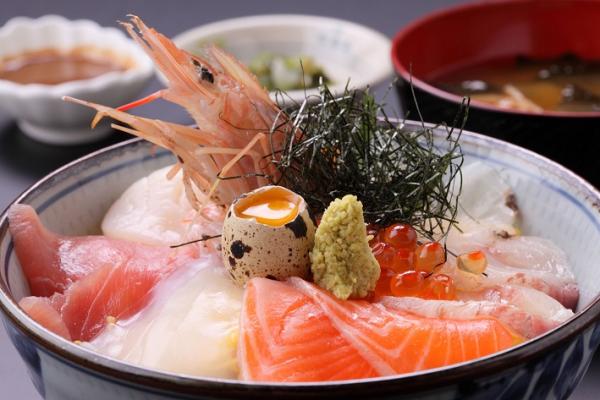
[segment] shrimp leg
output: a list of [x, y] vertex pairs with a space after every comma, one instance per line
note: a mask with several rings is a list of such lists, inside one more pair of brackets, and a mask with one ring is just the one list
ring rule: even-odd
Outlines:
[[159, 90], [159, 91], [153, 93], [141, 99], [136, 100], [132, 102], [121, 106], [116, 108], [119, 111], [126, 111], [154, 101], [164, 96], [164, 92], [163, 90]]

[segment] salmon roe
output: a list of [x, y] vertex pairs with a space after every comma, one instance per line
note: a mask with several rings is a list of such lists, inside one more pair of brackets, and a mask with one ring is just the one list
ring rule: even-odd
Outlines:
[[448, 276], [444, 274], [440, 274], [430, 275], [423, 271], [414, 271], [409, 271], [393, 276], [390, 280], [390, 290], [393, 296], [402, 297], [408, 296], [436, 300], [452, 300], [456, 298], [456, 291], [452, 279]]
[[442, 300], [452, 300], [456, 299], [456, 291], [454, 283], [451, 277], [444, 274], [436, 274], [428, 277], [428, 282], [426, 290], [422, 297], [427, 299]]
[[383, 236], [382, 238], [384, 242], [398, 249], [400, 248], [409, 249], [414, 249], [416, 245], [417, 241], [417, 235], [415, 229], [411, 226], [407, 224], [398, 223], [388, 226], [383, 232]]
[[440, 300], [450, 300], [456, 298], [456, 290], [452, 278], [444, 274], [433, 274], [434, 270], [445, 262], [445, 248], [438, 242], [430, 242], [417, 245], [417, 234], [413, 227], [407, 224], [397, 223], [384, 228], [373, 225], [367, 226], [367, 234], [374, 236], [369, 243], [373, 253], [381, 268], [381, 274], [375, 289], [374, 296], [408, 296]]
[[403, 273], [395, 275], [390, 281], [390, 289], [393, 295], [400, 297], [404, 296], [419, 297], [418, 295], [422, 293], [425, 285], [425, 279], [427, 276], [426, 272], [413, 270], [411, 271], [407, 271]]
[[415, 269], [422, 271], [429, 272], [433, 272], [434, 269], [445, 262], [445, 250], [439, 242], [430, 242], [418, 246], [415, 252]]
[[381, 272], [380, 278], [378, 280], [374, 292], [375, 297], [388, 296], [392, 296], [393, 294], [391, 290], [391, 285], [390, 283], [392, 278], [396, 275], [393, 271], [384, 269]]

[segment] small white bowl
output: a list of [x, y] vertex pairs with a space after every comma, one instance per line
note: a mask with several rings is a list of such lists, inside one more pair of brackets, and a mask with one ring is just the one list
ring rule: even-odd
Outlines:
[[89, 126], [94, 113], [83, 106], [63, 102], [62, 97], [66, 95], [108, 105], [116, 106], [130, 102], [139, 95], [153, 75], [153, 64], [140, 48], [116, 28], [105, 28], [92, 21], [86, 20], [71, 21], [59, 16], [49, 15], [36, 19], [18, 17], [11, 19], [0, 30], [0, 58], [19, 54], [23, 52], [50, 48], [62, 50], [85, 46], [106, 50], [131, 62], [132, 66], [124, 71], [118, 72], [111, 72], [89, 79], [67, 82], [55, 85], [33, 84], [20, 84], [6, 80], [0, 80], [0, 107], [15, 118], [21, 130], [29, 136], [39, 141], [51, 144], [69, 145], [92, 142], [110, 134], [109, 124], [92, 131]]
[[[231, 53], [246, 65], [258, 54], [266, 52], [286, 56], [309, 56], [322, 68], [333, 83], [329, 85], [331, 92], [341, 94], [350, 78], [350, 88], [361, 89], [367, 86], [374, 87], [381, 83], [391, 76], [393, 72], [389, 56], [391, 48], [390, 39], [376, 31], [353, 22], [327, 17], [289, 14], [279, 15], [275, 14], [245, 17], [225, 20], [201, 26], [184, 32], [172, 38], [176, 45], [192, 53], [196, 52], [204, 44], [215, 43]], [[288, 98], [279, 99], [286, 104], [303, 102], [306, 95], [314, 95], [318, 93], [317, 89], [287, 91]]]

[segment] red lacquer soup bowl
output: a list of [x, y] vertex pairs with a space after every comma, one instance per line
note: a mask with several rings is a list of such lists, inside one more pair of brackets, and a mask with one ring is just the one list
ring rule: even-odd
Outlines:
[[[462, 97], [437, 88], [430, 83], [433, 78], [451, 70], [492, 60], [522, 56], [538, 59], [554, 59], [566, 54], [573, 54], [584, 60], [600, 60], [600, 2], [587, 0], [511, 0], [479, 2], [451, 8], [425, 16], [400, 31], [393, 40], [392, 59], [399, 78], [397, 88], [404, 109], [414, 119], [417, 114], [417, 104], [425, 120], [431, 122], [451, 121], [461, 104]], [[596, 186], [600, 186], [600, 171], [597, 152], [600, 142], [600, 111], [580, 112], [562, 112], [544, 111], [539, 113], [508, 110], [473, 100], [470, 106], [467, 129], [497, 137], [530, 148], [555, 160], [584, 176]]]

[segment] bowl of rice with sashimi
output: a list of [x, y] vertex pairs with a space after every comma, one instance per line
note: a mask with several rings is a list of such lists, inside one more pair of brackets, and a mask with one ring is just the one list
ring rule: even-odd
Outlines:
[[[64, 99], [96, 110], [93, 124], [108, 117], [115, 128], [139, 137], [93, 153], [48, 175], [13, 202], [0, 218], [0, 309], [9, 337], [28, 367], [33, 384], [45, 399], [182, 399], [413, 398], [460, 399], [567, 398], [581, 380], [600, 341], [600, 278], [594, 264], [600, 257], [600, 193], [583, 180], [556, 163], [517, 146], [461, 130], [465, 115], [457, 115], [455, 128], [418, 122], [389, 120], [370, 92], [347, 92], [340, 97], [321, 84], [318, 99], [308, 99], [298, 110], [281, 111], [246, 67], [218, 47], [207, 46], [199, 56], [185, 52], [134, 16], [124, 27], [168, 79], [168, 87], [144, 99], [115, 108], [71, 98]], [[160, 98], [183, 106], [198, 123], [193, 127], [136, 116], [134, 107]]]

